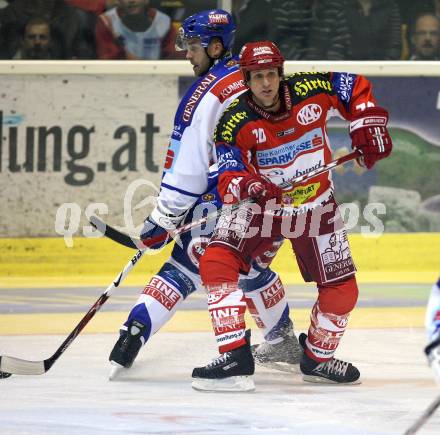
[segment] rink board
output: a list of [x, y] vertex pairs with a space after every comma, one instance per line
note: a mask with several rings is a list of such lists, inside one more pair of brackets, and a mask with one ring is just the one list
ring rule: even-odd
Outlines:
[[[0, 335], [56, 334], [69, 334], [86, 312], [82, 313], [44, 313], [22, 314], [4, 314], [0, 316]], [[366, 308], [356, 308], [351, 315], [349, 324], [350, 328], [419, 328], [423, 327], [425, 307], [368, 307]], [[208, 332], [212, 330], [207, 310], [190, 310], [186, 311], [178, 311], [174, 316], [160, 331], [164, 332]], [[98, 313], [85, 329], [83, 333], [110, 333], [115, 334], [119, 327], [126, 319], [128, 311], [128, 306], [127, 311]], [[293, 308], [290, 315], [294, 320], [297, 329], [307, 330], [309, 323], [310, 309], [297, 309]], [[246, 317], [246, 324], [250, 327], [256, 328], [253, 321], [247, 312]]]
[[[107, 287], [135, 252], [104, 238], [73, 238], [73, 247], [67, 248], [62, 238], [32, 238], [30, 239], [0, 239], [0, 288], [27, 287], [77, 287], [93, 285]], [[375, 282], [422, 283], [431, 284], [437, 280], [440, 269], [438, 250], [440, 243], [440, 233], [408, 233], [406, 234], [385, 234], [377, 238], [365, 237], [359, 234], [351, 234], [349, 238], [353, 255], [358, 271], [357, 277], [359, 282]], [[170, 253], [169, 245], [163, 251], [145, 256], [126, 278], [125, 284], [140, 286], [152, 275], [157, 272]], [[294, 284], [303, 283], [289, 243], [285, 243], [273, 263], [273, 269], [279, 272], [285, 284]]]

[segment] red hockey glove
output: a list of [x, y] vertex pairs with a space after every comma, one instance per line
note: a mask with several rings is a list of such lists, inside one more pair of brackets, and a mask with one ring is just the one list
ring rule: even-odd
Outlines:
[[385, 109], [378, 107], [370, 107], [356, 115], [356, 116], [350, 124], [350, 135], [352, 139], [352, 148], [358, 150], [362, 153], [362, 157], [357, 161], [368, 169], [373, 167], [376, 161], [388, 157], [392, 149], [392, 141], [387, 129], [388, 113]]
[[232, 180], [229, 190], [236, 199], [243, 200], [250, 198], [259, 202], [265, 202], [273, 198], [277, 199], [277, 203], [280, 203], [282, 199], [282, 191], [279, 187], [257, 174], [249, 174], [240, 179], [236, 179]]

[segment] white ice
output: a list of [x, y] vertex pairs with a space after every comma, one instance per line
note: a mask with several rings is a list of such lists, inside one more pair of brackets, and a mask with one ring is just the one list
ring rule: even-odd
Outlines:
[[[425, 339], [422, 329], [355, 329], [347, 331], [337, 356], [351, 361], [361, 370], [363, 384], [355, 386], [336, 386], [309, 384], [303, 382], [299, 375], [271, 371], [258, 367], [255, 376], [256, 391], [251, 393], [203, 393], [191, 389], [191, 371], [194, 366], [204, 365], [217, 355], [211, 333], [159, 333], [142, 349], [134, 366], [118, 381], [109, 382], [107, 378], [109, 371], [108, 355], [116, 339], [115, 334], [81, 334], [47, 373], [39, 376], [15, 376], [0, 380], [0, 434], [225, 434], [280, 434], [319, 435], [402, 434], [440, 393], [422, 351]], [[28, 359], [40, 360], [49, 357], [61, 343], [65, 336], [0, 336], [0, 353]], [[440, 435], [440, 409], [420, 431], [420, 435]], [[261, 338], [256, 330], [253, 343]]]

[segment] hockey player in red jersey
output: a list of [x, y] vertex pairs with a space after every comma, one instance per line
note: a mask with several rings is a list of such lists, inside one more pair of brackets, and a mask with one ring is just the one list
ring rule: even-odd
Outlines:
[[[201, 211], [206, 212], [222, 205], [217, 190], [217, 172], [216, 155], [212, 138], [215, 127], [223, 111], [245, 88], [238, 66], [238, 60], [230, 53], [235, 31], [235, 25], [230, 14], [223, 10], [215, 9], [200, 12], [185, 19], [176, 42], [177, 47], [186, 52], [186, 57], [191, 64], [197, 78], [183, 97], [177, 109], [156, 207], [146, 219], [141, 234], [142, 239], [148, 239], [167, 234], [182, 222], [187, 223]], [[156, 274], [148, 282], [121, 328], [119, 337], [112, 350], [109, 358], [112, 366], [110, 379], [116, 379], [123, 370], [131, 367], [141, 348], [180, 308], [189, 295], [202, 287], [199, 274], [199, 260], [209, 240], [209, 234], [193, 232], [181, 235], [179, 243], [174, 245], [171, 255]], [[283, 286], [279, 276], [268, 267], [283, 242], [278, 239], [250, 264], [251, 271], [240, 282], [250, 311], [265, 339], [262, 343], [254, 348], [255, 363], [288, 371], [297, 371], [302, 350], [295, 335]], [[275, 291], [277, 299], [268, 304], [263, 296]]]
[[297, 73], [284, 79], [283, 72], [284, 58], [272, 41], [245, 44], [240, 55], [240, 68], [249, 89], [232, 102], [218, 123], [215, 135], [219, 174], [219, 192], [226, 202], [249, 200], [255, 203], [232, 213], [226, 205], [200, 264], [200, 274], [208, 292], [208, 306], [221, 356], [205, 367], [195, 368], [193, 372], [193, 388], [211, 390], [222, 389], [224, 384], [236, 384], [236, 389], [249, 390], [254, 388], [252, 357], [245, 331], [244, 313], [246, 308], [242, 291], [236, 286], [239, 272], [245, 270], [253, 257], [264, 251], [274, 238], [281, 235], [290, 241], [304, 280], [317, 282], [318, 296], [311, 313], [308, 333], [299, 337], [305, 351], [300, 364], [304, 380], [314, 382], [343, 383], [359, 383], [360, 372], [352, 364], [333, 357], [347, 326], [349, 315], [356, 303], [358, 294], [354, 266], [345, 229], [334, 198], [331, 175], [326, 173], [283, 191], [277, 185], [290, 178], [305, 174], [326, 164], [332, 159], [326, 127], [327, 118], [338, 114], [350, 122], [349, 132], [353, 148], [361, 152], [360, 163], [369, 169], [379, 160], [390, 155], [392, 144], [387, 128], [388, 112], [376, 104], [370, 82], [364, 77], [347, 73]]

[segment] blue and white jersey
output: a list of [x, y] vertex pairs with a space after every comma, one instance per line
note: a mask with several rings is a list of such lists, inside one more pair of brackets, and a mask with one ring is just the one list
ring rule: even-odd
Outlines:
[[433, 341], [440, 338], [440, 277], [437, 283], [432, 287], [427, 306], [425, 317], [425, 323], [428, 340], [432, 342]]
[[193, 206], [200, 196], [208, 191], [208, 180], [209, 168], [216, 160], [216, 155], [213, 144], [213, 134], [218, 121], [224, 109], [241, 93], [246, 89], [242, 76], [238, 68], [237, 60], [232, 58], [225, 58], [213, 65], [205, 75], [197, 79], [181, 100], [175, 116], [174, 126], [166, 158], [160, 192], [158, 198], [158, 208], [161, 213], [179, 216], [183, 214]]
[[[180, 243], [175, 243], [171, 255], [177, 265], [182, 265], [191, 272], [198, 275], [200, 258], [203, 254], [209, 242], [212, 233], [216, 225], [217, 219], [213, 219], [202, 226], [195, 228], [191, 231], [184, 233], [180, 236]], [[213, 164], [209, 169], [208, 180], [208, 186], [204, 194], [198, 197], [189, 212], [185, 217], [184, 224], [207, 216], [209, 214], [214, 214], [222, 207], [222, 202], [217, 190], [218, 175], [217, 164]]]

